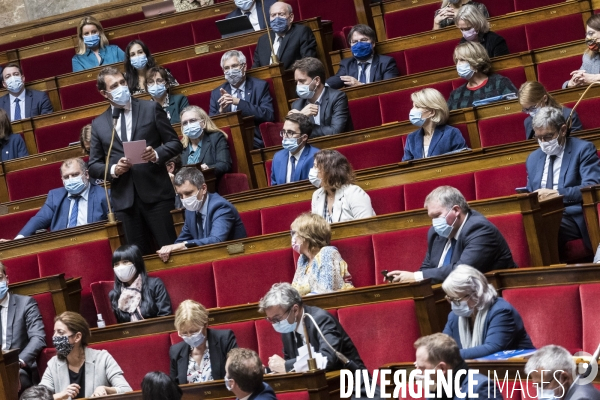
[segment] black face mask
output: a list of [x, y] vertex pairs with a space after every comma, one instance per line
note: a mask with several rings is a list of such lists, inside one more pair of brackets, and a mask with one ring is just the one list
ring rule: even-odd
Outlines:
[[70, 353], [74, 347], [74, 344], [70, 344], [69, 341], [69, 336], [55, 336], [51, 339], [53, 340], [53, 345], [57, 352], [57, 354], [63, 357], [67, 357]]

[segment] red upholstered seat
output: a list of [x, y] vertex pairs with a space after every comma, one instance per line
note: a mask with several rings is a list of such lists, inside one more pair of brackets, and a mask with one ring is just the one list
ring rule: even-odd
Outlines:
[[[192, 22], [191, 26], [193, 34], [194, 43], [198, 44], [209, 41], [219, 39], [221, 36], [219, 31], [216, 26], [215, 21], [224, 19], [225, 15], [221, 14], [210, 18], [204, 18], [200, 20]], [[183, 47], [178, 45], [177, 45], [177, 47]]]
[[347, 145], [336, 148], [339, 152], [345, 156], [351, 164], [355, 170], [359, 170], [383, 165], [401, 162], [404, 152], [402, 141], [402, 136], [392, 136], [392, 137]]
[[583, 330], [583, 351], [593, 354], [600, 342], [600, 322], [597, 317], [598, 310], [600, 306], [600, 284], [585, 284], [580, 286], [580, 296], [582, 312]]
[[[577, 13], [557, 18], [548, 19], [525, 25], [526, 36], [529, 49], [533, 50], [562, 43], [578, 40], [585, 36], [585, 25], [582, 20], [581, 14]], [[545, 32], [541, 36], [539, 32]]]
[[[562, 346], [572, 353], [583, 350], [582, 325], [582, 312], [578, 285], [565, 285], [563, 286], [555, 286], [531, 288], [507, 289], [502, 292], [503, 298], [513, 305], [521, 315], [528, 333], [535, 347], [539, 348], [549, 344], [554, 344]], [[562, 315], [560, 324], [555, 319], [547, 317], [550, 309], [554, 315]]]
[[[140, 39], [138, 34], [131, 34], [133, 35], [120, 36], [122, 37], [114, 38], [109, 38], [111, 44], [117, 45], [120, 48], [124, 51], [125, 51], [129, 43], [133, 40]], [[154, 52], [153, 48], [151, 46], [149, 51]], [[148, 44], [147, 41], [146, 44]]]
[[102, 20], [102, 24], [105, 29], [111, 27], [125, 24], [137, 21], [142, 21], [145, 17], [143, 12], [139, 12], [120, 16]]
[[[576, 109], [578, 115], [584, 128], [585, 129], [594, 128], [600, 126], [600, 113], [597, 112], [600, 106], [600, 98], [593, 98], [591, 99], [587, 99], [580, 102]], [[571, 108], [574, 106], [575, 102], [571, 102], [564, 104], [565, 106]]]
[[342, 31], [338, 31], [333, 34], [333, 36], [332, 51], [345, 49], [349, 47], [347, 43], [346, 37]]
[[210, 108], [210, 98], [211, 92], [201, 92], [203, 93], [198, 93], [187, 96], [189, 104], [198, 106], [204, 110], [208, 111]]
[[349, 108], [355, 130], [365, 129], [381, 125], [381, 118], [379, 98], [378, 96], [371, 96], [369, 97], [353, 100], [349, 102]]
[[239, 173], [225, 173], [219, 181], [217, 191], [219, 194], [224, 196], [230, 194], [237, 193], [249, 190], [248, 178], [245, 174]]
[[514, 188], [527, 186], [527, 174], [525, 164], [518, 164], [510, 166], [501, 167], [480, 171], [474, 173], [476, 196], [478, 200], [512, 195], [516, 193]]
[[501, 75], [507, 78], [514, 84], [516, 88], [519, 88], [522, 84], [526, 82], [527, 80], [525, 73], [525, 69], [522, 67], [513, 68], [500, 71]]
[[49, 190], [63, 186], [59, 170], [61, 162], [15, 171], [5, 175], [10, 201], [25, 199], [31, 197], [47, 194]]
[[251, 349], [258, 352], [258, 346], [256, 330], [254, 321], [246, 321], [244, 322], [233, 323], [227, 324], [210, 326], [211, 329], [231, 329], [235, 334], [238, 347]]
[[[0, 216], [0, 225], [2, 228], [0, 232], [0, 239], [13, 239], [29, 220], [32, 217], [40, 210], [38, 209], [34, 209]], [[11, 279], [12, 282], [12, 276]]]
[[282, 137], [281, 139], [280, 133], [283, 127], [283, 123], [279, 122], [265, 122], [261, 124], [260, 123], [259, 127], [261, 134], [265, 147], [279, 146], [282, 142]]
[[289, 231], [291, 223], [296, 219], [296, 217], [304, 212], [311, 212], [311, 202], [309, 201], [300, 202], [280, 205], [273, 207], [265, 208], [260, 210], [261, 215], [262, 235], [279, 232]]
[[408, 116], [412, 106], [411, 94], [427, 87], [433, 88], [439, 91], [446, 98], [448, 97], [453, 88], [450, 82], [441, 82], [430, 85], [412, 88], [404, 90], [386, 93], [379, 96], [381, 108], [381, 119], [383, 124], [400, 121], [404, 121], [408, 120]]
[[404, 186], [405, 194], [405, 209], [410, 210], [419, 209], [424, 207], [424, 202], [426, 197], [431, 191], [440, 186], [445, 185], [453, 186], [461, 192], [468, 202], [476, 199], [475, 192], [475, 186], [472, 172], [470, 173], [443, 178], [407, 184]]
[[398, 52], [394, 52], [386, 54], [386, 55], [391, 57], [395, 59], [397, 64], [398, 70], [401, 76], [405, 75], [407, 74], [406, 69], [406, 60], [405, 56], [404, 51], [396, 51]]
[[281, 334], [278, 333], [273, 329], [272, 324], [265, 319], [254, 320], [256, 329], [258, 345], [258, 354], [264, 365], [268, 365], [268, 358], [275, 354], [283, 357], [283, 346], [281, 338]]
[[[269, 91], [269, 93], [272, 99], [276, 99], [277, 97], [275, 93], [275, 90], [273, 81], [271, 78], [267, 78], [263, 80], [268, 83]], [[279, 116], [279, 110], [278, 106], [277, 101], [273, 101], [272, 103], [274, 110], [274, 120], [277, 121], [280, 119]], [[249, 46], [247, 51], [251, 54], [255, 54], [254, 53], [253, 49], [252, 51], [250, 50], [251, 46]]]
[[[453, 53], [458, 41], [446, 41], [429, 45], [405, 50], [405, 54], [407, 65], [407, 74], [411, 74], [429, 71], [435, 69], [453, 66]], [[435, 58], [431, 56], [435, 54]]]
[[371, 199], [371, 203], [376, 215], [379, 215], [404, 211], [404, 187], [400, 185], [386, 188], [371, 190], [368, 193]]
[[485, 1], [484, 3], [491, 17], [495, 17], [499, 16], [515, 11], [514, 4], [513, 0], [495, 0], [493, 1]]
[[430, 3], [432, 4], [420, 5], [393, 12], [384, 13], [384, 21], [386, 29], [386, 34], [388, 39], [415, 34], [430, 30], [430, 24], [426, 24], [423, 22], [433, 20], [434, 12], [441, 7], [438, 3]]
[[181, 302], [187, 299], [195, 300], [203, 305], [207, 308], [212, 308], [216, 307], [216, 295], [214, 285], [214, 277], [211, 263], [203, 263], [172, 269], [168, 269], [156, 271], [149, 274], [151, 276], [160, 278], [165, 285], [166, 289], [170, 296], [172, 305], [173, 313]]
[[537, 64], [538, 81], [544, 85], [548, 91], [561, 89], [564, 82], [569, 80], [571, 72], [580, 68], [582, 64], [582, 56], [579, 55], [574, 56]]
[[[180, 84], [190, 83], [187, 60], [183, 60], [161, 65], [168, 70], [178, 82]], [[206, 110], [209, 110], [210, 90], [209, 92], [199, 93], [195, 95], [203, 95], [208, 94], [208, 100], [205, 104], [199, 102], [189, 104], [195, 104]], [[187, 96], [189, 102], [191, 95]]]
[[515, 262], [520, 267], [526, 267], [531, 266], [530, 256], [526, 233], [523, 222], [523, 218], [521, 214], [514, 214], [510, 215], [492, 216], [488, 220], [495, 225], [504, 237], [508, 244]]
[[44, 325], [44, 329], [46, 334], [46, 343], [49, 347], [51, 345], [54, 328], [54, 318], [56, 315], [56, 313], [52, 297], [52, 293], [47, 292], [45, 293], [38, 294], [31, 296], [36, 300], [42, 319]]
[[348, 270], [352, 276], [352, 282], [355, 287], [361, 287], [375, 285], [377, 279], [374, 275], [375, 267], [374, 254], [371, 236], [363, 236], [344, 239], [333, 241], [331, 245], [337, 247], [342, 257], [348, 265]]
[[97, 314], [102, 314], [104, 321], [107, 326], [117, 324], [117, 320], [112, 307], [109, 296], [110, 291], [114, 288], [114, 281], [99, 281], [91, 284], [90, 287], [92, 294], [94, 304]]
[[515, 113], [498, 117], [479, 120], [478, 123], [481, 143], [482, 147], [486, 147], [493, 146], [525, 140], [525, 132], [523, 122], [527, 115], [523, 113]]
[[562, 0], [515, 0], [515, 11], [520, 11], [547, 6], [554, 4], [560, 3]]
[[37, 36], [36, 37], [28, 38], [0, 45], [0, 52], [4, 52], [8, 50], [11, 50], [29, 46], [34, 45], [43, 41], [43, 37]]
[[[52, 150], [68, 147], [69, 143], [78, 142], [81, 128], [92, 121], [96, 117], [88, 117], [57, 124], [49, 125], [44, 127], [36, 128], [34, 134], [38, 150], [41, 153]], [[56, 175], [59, 176], [58, 172]]]
[[[217, 306], [222, 307], [257, 302], [270, 288], [276, 282], [291, 282], [295, 271], [291, 248], [267, 252], [215, 261], [213, 265], [217, 298]], [[236, 284], [243, 278], [244, 285]]]
[[265, 162], [265, 172], [267, 179], [268, 186], [271, 186], [271, 181], [272, 165], [272, 160], [268, 160], [266, 161]]
[[280, 400], [309, 400], [310, 398], [310, 393], [307, 391], [294, 391], [296, 392], [277, 393], [277, 399]]
[[[196, 81], [223, 76], [223, 72], [220, 65], [221, 58], [224, 52], [220, 52], [216, 53], [212, 53], [187, 60], [190, 79], [190, 81]], [[247, 64], [250, 59], [250, 53], [248, 50], [248, 46], [236, 49], [243, 52], [247, 59]]]
[[32, 254], [30, 255], [23, 256], [7, 259], [2, 259], [2, 263], [4, 264], [11, 283], [15, 283], [38, 278], [40, 277], [37, 254]]
[[427, 248], [427, 234], [430, 227], [427, 226], [423, 227], [376, 234], [372, 236], [374, 254], [376, 283], [379, 284], [383, 283], [383, 276], [380, 271], [386, 270], [390, 271], [395, 270], [401, 270], [414, 272], [418, 271], [424, 260]]
[[[147, 45], [153, 54], [173, 49], [175, 47], [184, 47], [194, 45], [194, 36], [192, 32], [192, 28], [190, 22], [169, 27], [165, 27], [151, 31], [139, 33], [139, 39], [147, 44]], [[177, 38], [177, 43], [174, 47], [173, 38]]]
[[[369, 371], [380, 367], [384, 364], [394, 362], [410, 362], [415, 360], [415, 350], [413, 344], [420, 336], [420, 330], [415, 307], [414, 300], [402, 300], [348, 307], [338, 309], [338, 317], [341, 324], [352, 340], [358, 350], [361, 358]], [[394, 343], [390, 346], [374, 346], [373, 343]], [[365, 329], [365, 323], [369, 325], [369, 329]], [[399, 332], [402, 332], [400, 341], [398, 336]]]
[[353, 0], [326, 1], [316, 0], [303, 0], [298, 1], [298, 5], [302, 19], [307, 19], [320, 16], [322, 20], [330, 20], [333, 24], [333, 31], [340, 31], [347, 26], [353, 26], [358, 23], [355, 6]]
[[[522, 389], [519, 381], [508, 381], [504, 385], [503, 376], [499, 378], [500, 385], [495, 385], [496, 389], [501, 391], [503, 399], [508, 400], [522, 400], [523, 398], [521, 395], [523, 389]], [[493, 373], [489, 376], [493, 379]], [[491, 392], [493, 398], [495, 392]]]
[[260, 210], [250, 210], [252, 211], [240, 212], [240, 216], [244, 225], [248, 237], [258, 236], [262, 234], [262, 230], [261, 217]]
[[[76, 54], [73, 48], [56, 51], [43, 54], [33, 57], [19, 60], [22, 71], [28, 82], [64, 74], [72, 72], [72, 57]], [[43, 69], [39, 67], [43, 65]]]
[[[158, 334], [94, 344], [88, 347], [100, 350], [106, 350], [116, 361], [123, 371], [125, 379], [134, 390], [140, 390], [142, 380], [148, 371], [161, 371], [169, 375], [170, 367], [169, 355], [170, 341], [168, 333]], [[140, 363], [143, 359], [143, 368]]]
[[[527, 43], [523, 39], [525, 36], [525, 26], [521, 25], [497, 31], [496, 33], [505, 39], [511, 54], [528, 51]], [[515, 83], [517, 88], [520, 86]]]
[[464, 124], [458, 124], [452, 125], [456, 128], [460, 130], [463, 137], [466, 143], [467, 147], [471, 148], [471, 143], [467, 125], [466, 123]]
[[46, 369], [48, 361], [54, 356], [56, 355], [56, 350], [53, 348], [44, 348], [38, 358], [37, 363], [38, 372], [40, 377], [43, 376], [44, 373]]
[[105, 101], [104, 97], [99, 93], [96, 87], [96, 81], [95, 80], [59, 88], [59, 92], [61, 104], [63, 110]]

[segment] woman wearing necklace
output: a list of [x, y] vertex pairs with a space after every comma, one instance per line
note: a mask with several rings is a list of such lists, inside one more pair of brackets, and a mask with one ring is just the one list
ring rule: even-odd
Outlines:
[[122, 370], [112, 356], [105, 350], [97, 350], [87, 347], [91, 334], [89, 326], [84, 318], [78, 313], [68, 311], [58, 315], [55, 319], [53, 342], [57, 355], [51, 358], [45, 371], [40, 384], [53, 391], [55, 400], [62, 400], [102, 396], [129, 392], [133, 390], [125, 379]]
[[435, 89], [427, 88], [411, 94], [411, 99], [413, 102], [413, 107], [409, 115], [410, 122], [419, 129], [409, 134], [407, 138], [402, 161], [424, 158], [456, 151], [467, 148], [465, 141], [460, 131], [456, 128], [445, 124], [449, 117], [449, 110], [443, 95]]
[[154, 66], [147, 71], [146, 78], [144, 83], [145, 89], [150, 95], [152, 100], [162, 105], [172, 125], [180, 122], [180, 114], [183, 109], [190, 105], [186, 96], [179, 94], [170, 94], [169, 89], [173, 86], [169, 77], [170, 75], [165, 68], [158, 66]]

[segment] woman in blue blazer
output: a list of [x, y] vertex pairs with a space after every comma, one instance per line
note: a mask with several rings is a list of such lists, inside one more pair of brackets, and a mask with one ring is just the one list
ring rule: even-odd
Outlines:
[[29, 155], [23, 138], [18, 134], [13, 134], [11, 123], [7, 114], [4, 109], [0, 109], [0, 162], [8, 161], [16, 158], [28, 156]]
[[534, 349], [531, 339], [527, 333], [522, 319], [518, 312], [510, 303], [499, 297], [494, 287], [489, 284], [485, 276], [475, 268], [465, 265], [459, 265], [444, 281], [442, 288], [446, 294], [446, 299], [450, 302], [452, 310], [449, 315], [448, 320], [443, 332], [454, 338], [458, 344], [462, 358], [467, 359], [475, 359], [488, 356], [501, 351]]
[[73, 72], [82, 71], [96, 67], [125, 61], [125, 53], [117, 45], [110, 45], [100, 22], [95, 18], [91, 16], [86, 16], [80, 22], [77, 30], [78, 40], [78, 45], [76, 50], [76, 54], [72, 59], [72, 68]]
[[456, 128], [445, 125], [449, 117], [449, 110], [446, 102], [442, 94], [435, 89], [430, 88], [426, 88], [412, 94], [413, 107], [409, 115], [409, 119], [411, 123], [420, 128], [408, 135], [404, 151], [403, 161], [424, 158], [449, 153], [467, 148], [466, 143], [460, 131]]

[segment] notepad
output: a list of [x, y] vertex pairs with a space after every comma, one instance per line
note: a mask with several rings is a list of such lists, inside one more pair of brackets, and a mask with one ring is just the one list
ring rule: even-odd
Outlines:
[[142, 159], [142, 155], [146, 148], [146, 140], [139, 140], [137, 141], [123, 142], [124, 156], [129, 160], [131, 164], [141, 164], [147, 162]]

